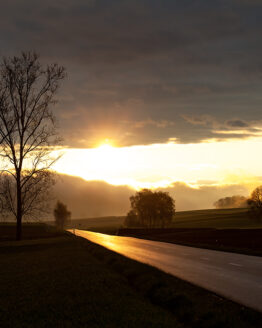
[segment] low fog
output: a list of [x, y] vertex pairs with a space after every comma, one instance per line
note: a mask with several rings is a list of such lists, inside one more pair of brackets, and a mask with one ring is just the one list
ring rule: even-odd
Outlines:
[[[136, 192], [131, 187], [125, 186], [114, 186], [102, 181], [86, 181], [80, 178], [64, 175], [59, 175], [54, 190], [54, 194], [53, 203], [57, 200], [64, 202], [72, 213], [72, 218], [83, 218], [107, 216], [117, 216], [125, 215], [129, 209], [129, 197]], [[196, 189], [189, 186], [183, 183], [177, 182], [166, 188], [161, 188], [160, 190], [169, 192], [176, 202], [176, 211], [204, 209], [214, 208], [214, 202], [221, 198], [236, 195], [248, 196], [248, 191], [246, 187], [241, 185], [217, 186], [203, 186]]]

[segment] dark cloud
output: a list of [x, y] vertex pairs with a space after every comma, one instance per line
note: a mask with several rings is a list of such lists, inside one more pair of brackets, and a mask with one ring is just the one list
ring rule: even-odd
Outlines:
[[240, 4], [242, 4], [246, 6], [247, 7], [253, 6], [255, 5], [261, 7], [262, 7], [262, 4], [260, 0], [234, 0], [232, 1], [239, 5]]
[[[57, 110], [66, 144], [74, 147], [78, 146], [85, 147], [93, 146], [96, 139], [103, 135], [118, 139], [118, 144], [123, 145], [158, 142], [165, 142], [171, 138], [177, 138], [182, 142], [194, 142], [213, 137], [213, 124], [191, 124], [191, 130], [187, 129], [189, 122], [181, 117], [201, 117], [196, 122], [205, 117], [213, 117], [217, 122], [234, 121], [234, 117], [244, 122], [261, 119], [261, 109], [262, 45], [260, 41], [262, 29], [262, 8], [259, 1], [231, 0], [197, 1], [187, 0], [183, 1], [171, 0], [162, 1], [150, 0], [63, 0], [57, 1], [21, 0], [12, 0], [1, 4], [0, 21], [0, 36], [1, 46], [0, 55], [9, 55], [25, 49], [34, 49], [40, 53], [44, 61], [57, 61], [67, 67], [69, 78], [65, 82], [59, 98]], [[147, 124], [142, 132], [137, 129], [139, 122], [175, 122], [161, 129], [161, 124]]]
[[230, 127], [237, 128], [244, 128], [249, 127], [249, 124], [246, 122], [242, 120], [238, 120], [239, 119], [235, 120], [230, 120], [225, 123]]
[[189, 115], [181, 115], [182, 118], [187, 122], [194, 125], [204, 125], [202, 126], [211, 125], [215, 125], [216, 123], [215, 119], [213, 117], [206, 115], [197, 116]]

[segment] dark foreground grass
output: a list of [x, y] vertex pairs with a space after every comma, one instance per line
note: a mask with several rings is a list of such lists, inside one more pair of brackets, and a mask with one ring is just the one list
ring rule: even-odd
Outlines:
[[24, 241], [19, 243], [0, 244], [0, 327], [146, 327], [162, 327], [241, 328], [262, 327], [262, 318], [261, 314], [219, 297], [213, 294], [144, 264], [131, 260], [81, 238], [70, 235], [60, 237], [45, 239]]
[[12, 327], [120, 327], [180, 327], [175, 318], [170, 312], [152, 303], [146, 298], [129, 285], [127, 278], [110, 267], [91, 253], [94, 249], [92, 245], [72, 236], [50, 238], [49, 243], [42, 239], [37, 242], [27, 241], [20, 243], [20, 246], [0, 246], [0, 326], [5, 328]]

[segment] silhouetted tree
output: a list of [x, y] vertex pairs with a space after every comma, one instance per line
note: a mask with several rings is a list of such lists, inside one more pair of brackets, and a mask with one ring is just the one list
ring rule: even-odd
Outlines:
[[215, 202], [214, 205], [217, 209], [236, 208], [242, 208], [247, 207], [247, 198], [243, 196], [238, 195], [234, 195], [234, 196], [222, 198]]
[[50, 107], [55, 102], [54, 97], [59, 87], [60, 82], [65, 76], [65, 69], [55, 64], [44, 66], [40, 64], [38, 55], [30, 52], [24, 52], [19, 56], [3, 58], [0, 69], [0, 125], [1, 187], [0, 194], [2, 211], [10, 213], [16, 218], [17, 226], [16, 238], [21, 240], [22, 230], [22, 221], [25, 216], [35, 215], [44, 209], [43, 203], [47, 198], [49, 185], [54, 181], [49, 170], [58, 157], [51, 157], [52, 146], [57, 144], [58, 140], [55, 120]]
[[132, 226], [155, 227], [160, 227], [164, 228], [170, 225], [175, 214], [175, 202], [171, 196], [166, 192], [158, 191], [154, 192], [148, 189], [144, 189], [138, 192], [133, 196], [130, 197], [131, 206], [131, 210], [128, 214], [125, 222], [127, 226]]
[[261, 219], [262, 217], [262, 186], [258, 186], [260, 187], [255, 188], [251, 194], [251, 195], [247, 202], [248, 203], [249, 211], [250, 216], [255, 219]]
[[64, 229], [64, 228], [66, 224], [70, 219], [71, 215], [71, 212], [68, 211], [66, 205], [59, 201], [58, 201], [56, 205], [54, 210], [54, 214], [56, 226], [60, 229]]
[[141, 222], [139, 221], [138, 217], [135, 212], [134, 210], [130, 210], [127, 215], [125, 221], [125, 225], [128, 227], [138, 227], [142, 226]]

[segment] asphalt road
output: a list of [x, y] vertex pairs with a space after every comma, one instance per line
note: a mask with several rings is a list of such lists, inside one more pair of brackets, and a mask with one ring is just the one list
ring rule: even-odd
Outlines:
[[175, 276], [207, 289], [232, 300], [260, 311], [262, 313], [262, 257], [251, 256], [211, 250], [196, 248], [161, 242], [151, 241], [137, 238], [113, 236], [75, 229], [70, 231], [93, 242], [138, 261], [149, 264]]

